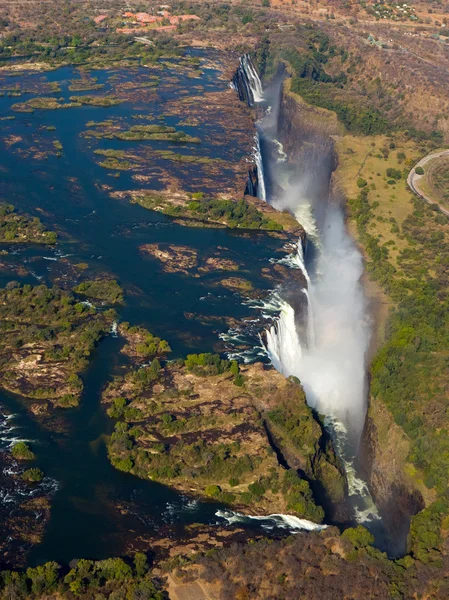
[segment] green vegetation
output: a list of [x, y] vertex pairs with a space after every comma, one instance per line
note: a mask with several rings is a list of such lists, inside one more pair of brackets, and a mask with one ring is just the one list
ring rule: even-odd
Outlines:
[[93, 96], [83, 95], [81, 96], [72, 96], [69, 98], [71, 102], [77, 105], [85, 105], [103, 107], [108, 107], [118, 105], [125, 101], [123, 100], [111, 95], [107, 96]]
[[162, 141], [168, 141], [180, 143], [194, 143], [196, 144], [201, 142], [200, 138], [188, 134], [182, 131], [178, 131], [173, 127], [156, 124], [144, 125], [133, 125], [127, 130], [122, 131], [117, 129], [113, 122], [106, 121], [102, 123], [88, 122], [87, 127], [96, 127], [96, 129], [89, 129], [80, 134], [84, 137], [93, 137], [101, 139], [117, 139], [125, 141], [143, 141], [147, 140]]
[[188, 210], [196, 217], [200, 217], [205, 220], [223, 222], [228, 226], [232, 228], [255, 229], [260, 229], [272, 231], [278, 231], [283, 229], [282, 225], [271, 219], [267, 218], [257, 209], [245, 200], [235, 202], [231, 200], [223, 200], [215, 198], [204, 198], [196, 200], [194, 198], [187, 206]]
[[395, 131], [407, 129], [410, 136], [416, 139], [430, 139], [440, 145], [443, 138], [443, 131], [431, 130], [425, 119], [418, 120], [425, 131], [419, 130], [409, 126], [410, 120], [405, 93], [398, 93], [400, 83], [392, 84], [379, 77], [368, 81], [363, 73], [364, 57], [354, 51], [354, 47], [340, 46], [334, 40], [341, 40], [341, 36], [330, 37], [318, 24], [298, 24], [290, 35], [275, 36], [263, 41], [256, 57], [259, 63], [261, 73], [266, 76], [274, 75], [280, 62], [285, 63], [292, 75], [290, 91], [299, 95], [309, 104], [335, 112], [339, 120], [349, 132], [366, 135], [386, 134]]
[[[166, 483], [182, 490], [194, 491], [225, 503], [257, 507], [261, 510], [286, 511], [320, 522], [324, 515], [323, 510], [315, 504], [309, 484], [293, 470], [289, 471], [280, 467], [266, 437], [266, 432], [254, 405], [266, 402], [277, 404], [280, 397], [289, 397], [292, 385], [300, 388], [273, 370], [267, 374], [240, 370], [236, 362], [221, 359], [217, 354], [194, 354], [181, 361], [162, 366], [156, 356], [151, 364], [116, 379], [104, 393], [103, 401], [108, 403], [108, 415], [118, 421], [108, 444], [108, 451], [111, 462], [118, 469], [142, 477]], [[243, 386], [243, 393], [236, 393], [236, 386]], [[310, 452], [318, 454], [317, 448], [313, 447]]]
[[97, 279], [83, 282], [74, 288], [74, 292], [89, 298], [102, 301], [108, 304], [121, 304], [124, 300], [122, 289], [116, 280], [104, 279]]
[[424, 175], [425, 171], [424, 171], [423, 167], [418, 166], [418, 167], [415, 168], [415, 173], [418, 175]]
[[278, 59], [285, 61], [289, 64], [293, 72], [291, 91], [298, 94], [309, 104], [334, 111], [348, 130], [366, 135], [384, 133], [390, 130], [390, 126], [387, 120], [378, 110], [359, 98], [355, 101], [343, 95], [341, 91], [347, 81], [347, 76], [342, 70], [339, 75], [333, 77], [327, 74], [324, 66], [332, 56], [339, 54], [343, 64], [345, 55], [344, 49], [338, 49], [330, 44], [329, 38], [324, 33], [313, 28], [305, 29], [309, 44], [309, 49], [301, 52], [295, 49], [281, 49], [278, 54]]
[[33, 483], [38, 483], [42, 481], [44, 477], [44, 474], [41, 469], [34, 467], [24, 471], [22, 474], [22, 479], [28, 482]]
[[59, 99], [52, 97], [45, 97], [41, 96], [27, 100], [26, 102], [13, 104], [11, 108], [18, 112], [34, 112], [34, 109], [39, 109], [51, 110], [81, 106], [81, 104], [76, 102], [69, 102], [67, 103], [63, 102], [63, 99]]
[[19, 460], [35, 460], [35, 455], [26, 443], [21, 441], [22, 442], [16, 442], [12, 448], [11, 453], [13, 457]]
[[142, 141], [146, 140], [167, 141], [182, 143], [199, 143], [201, 142], [200, 138], [189, 135], [182, 131], [176, 131], [176, 128], [154, 125], [137, 125], [131, 127], [129, 130], [115, 133], [114, 137], [121, 140], [130, 141]]
[[107, 159], [98, 163], [103, 168], [112, 170], [116, 171], [120, 171], [135, 170], [139, 166], [126, 160], [122, 161], [115, 158], [107, 158]]
[[153, 359], [157, 357], [164, 357], [172, 351], [169, 345], [165, 340], [155, 336], [146, 329], [138, 326], [134, 326], [130, 327], [129, 323], [125, 322], [119, 325], [119, 332], [126, 339], [128, 343], [122, 350], [122, 352], [138, 358]]
[[74, 404], [73, 395], [78, 399], [84, 385], [78, 374], [82, 372], [88, 364], [87, 360], [94, 347], [109, 329], [115, 316], [115, 311], [106, 311], [99, 313], [77, 301], [72, 294], [57, 288], [49, 288], [44, 285], [33, 287], [29, 285], [20, 286], [12, 281], [6, 289], [0, 290], [0, 370], [2, 387], [26, 397], [41, 399], [49, 399], [61, 406], [70, 406]]
[[32, 217], [18, 214], [13, 206], [9, 204], [0, 204], [0, 242], [52, 244], [56, 243], [57, 239], [56, 233], [47, 231], [41, 222], [38, 217]]
[[448, 421], [446, 417], [446, 405], [447, 349], [449, 345], [447, 318], [449, 307], [448, 283], [449, 279], [449, 238], [446, 218], [415, 197], [411, 198], [412, 211], [400, 224], [394, 221], [392, 227], [402, 244], [393, 263], [390, 247], [382, 242], [373, 230], [375, 203], [370, 198], [375, 194], [365, 187], [350, 203], [351, 215], [357, 224], [358, 236], [365, 249], [367, 260], [367, 269], [373, 279], [378, 281], [394, 303], [389, 322], [387, 340], [373, 361], [371, 372], [371, 393], [387, 405], [397, 424], [401, 426], [410, 440], [411, 448], [408, 459], [423, 477], [424, 483], [428, 488], [434, 488], [439, 496], [437, 502], [414, 518], [411, 531], [411, 547], [418, 558], [426, 553], [432, 556], [438, 553], [435, 538], [425, 532], [435, 530], [435, 523], [441, 523], [448, 506], [442, 499], [447, 493], [449, 478], [447, 467], [449, 455]]
[[96, 83], [96, 79], [90, 80], [86, 79], [82, 79], [78, 80], [74, 79], [68, 87], [69, 91], [75, 92], [86, 91], [91, 91], [98, 90], [104, 88], [104, 84]]
[[386, 176], [391, 179], [398, 180], [400, 180], [402, 177], [402, 172], [398, 169], [391, 168], [387, 168], [386, 172]]
[[190, 219], [207, 223], [213, 223], [231, 228], [252, 229], [268, 231], [281, 231], [285, 229], [280, 221], [284, 222], [287, 229], [290, 225], [297, 226], [297, 221], [283, 218], [289, 216], [282, 213], [274, 213], [267, 217], [246, 199], [236, 201], [210, 197], [200, 192], [186, 196], [182, 203], [177, 195], [173, 200], [171, 192], [145, 191], [144, 193], [134, 194], [130, 192], [131, 199], [148, 209], [157, 210], [169, 216]]
[[8, 598], [23, 599], [41, 599], [55, 597], [70, 600], [74, 598], [82, 598], [86, 600], [95, 600], [101, 598], [115, 600], [122, 598], [153, 600], [168, 600], [168, 595], [162, 589], [160, 584], [157, 580], [153, 580], [145, 554], [137, 552], [133, 561], [117, 558], [110, 558], [99, 561], [76, 559], [71, 561], [69, 569], [65, 568], [55, 562], [48, 562], [35, 568], [30, 567], [23, 572], [5, 570], [0, 572], [0, 598], [4, 600]]
[[188, 355], [184, 363], [187, 369], [196, 375], [205, 377], [207, 376], [223, 374], [225, 371], [229, 371], [235, 375], [239, 373], [238, 364], [236, 361], [230, 361], [225, 359], [221, 359], [218, 354], [204, 353], [202, 354], [194, 354]]

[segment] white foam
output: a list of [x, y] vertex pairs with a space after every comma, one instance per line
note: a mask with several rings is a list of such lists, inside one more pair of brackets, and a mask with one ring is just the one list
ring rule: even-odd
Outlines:
[[278, 514], [272, 514], [264, 516], [260, 515], [246, 515], [237, 512], [225, 510], [218, 510], [215, 515], [225, 520], [231, 524], [241, 522], [259, 521], [262, 527], [269, 529], [280, 528], [289, 530], [293, 533], [301, 531], [320, 531], [326, 529], [327, 525], [320, 525], [309, 520], [300, 518], [292, 515]]

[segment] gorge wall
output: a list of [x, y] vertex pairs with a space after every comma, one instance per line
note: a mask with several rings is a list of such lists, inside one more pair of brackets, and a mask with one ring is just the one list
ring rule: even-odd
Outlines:
[[[379, 402], [371, 400], [367, 412], [355, 465], [356, 469], [366, 483], [391, 538], [390, 551], [395, 554], [405, 553], [407, 535], [410, 524], [411, 517], [423, 508], [425, 503], [417, 484], [412, 478], [407, 461], [409, 446], [407, 438], [402, 430], [395, 423], [387, 408]], [[282, 87], [277, 118], [277, 128], [279, 139], [290, 160], [297, 162], [299, 171], [304, 172], [313, 164], [312, 172], [316, 172], [316, 162], [321, 160], [323, 171], [329, 175], [330, 180], [314, 178], [310, 185], [326, 186], [330, 183], [331, 189], [330, 202], [344, 202], [344, 196], [332, 182], [332, 174], [338, 166], [338, 157], [334, 150], [333, 136], [341, 134], [341, 128], [334, 113], [308, 105], [301, 98], [290, 91], [290, 80], [286, 79]]]

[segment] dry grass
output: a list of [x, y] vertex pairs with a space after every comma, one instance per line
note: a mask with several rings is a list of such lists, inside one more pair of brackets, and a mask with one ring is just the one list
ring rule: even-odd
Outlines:
[[[357, 184], [359, 179], [364, 179], [372, 189], [370, 196], [373, 204], [378, 203], [373, 209], [376, 218], [370, 224], [370, 234], [380, 236], [380, 243], [389, 243], [389, 250], [392, 263], [397, 266], [398, 252], [408, 246], [407, 241], [395, 230], [394, 225], [401, 226], [405, 218], [411, 214], [413, 209], [412, 201], [412, 194], [407, 187], [405, 173], [395, 185], [387, 184], [392, 179], [386, 176], [387, 168], [393, 168], [401, 171], [408, 170], [410, 164], [414, 164], [420, 156], [420, 151], [414, 142], [406, 140], [400, 136], [394, 137], [395, 149], [390, 149], [391, 138], [384, 136], [373, 136], [359, 137], [347, 135], [336, 140], [336, 148], [338, 155], [339, 165], [335, 174], [335, 182], [349, 199], [356, 197], [360, 190]], [[384, 158], [380, 149], [388, 149], [388, 158]], [[397, 159], [400, 153], [404, 153], [407, 159]]]

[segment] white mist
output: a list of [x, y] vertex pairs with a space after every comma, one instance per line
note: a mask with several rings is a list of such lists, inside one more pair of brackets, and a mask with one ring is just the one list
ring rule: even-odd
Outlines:
[[[291, 307], [284, 307], [277, 322], [272, 328], [267, 338], [267, 346], [274, 363], [284, 374], [298, 376], [306, 392], [308, 404], [320, 413], [344, 423], [354, 442], [360, 437], [366, 413], [366, 368], [365, 359], [370, 340], [370, 329], [367, 317], [366, 302], [360, 281], [363, 271], [363, 262], [360, 253], [347, 233], [341, 207], [328, 203], [319, 230], [311, 218], [313, 213], [311, 203], [299, 195], [295, 198], [290, 189], [288, 195], [282, 201], [283, 208], [289, 207], [301, 224], [309, 225], [309, 231], [318, 246], [313, 272], [308, 274], [308, 289], [302, 291], [307, 297], [305, 309], [307, 313], [307, 340], [299, 340]], [[298, 262], [304, 263], [301, 251], [298, 255]], [[292, 337], [300, 348], [293, 348]]]

